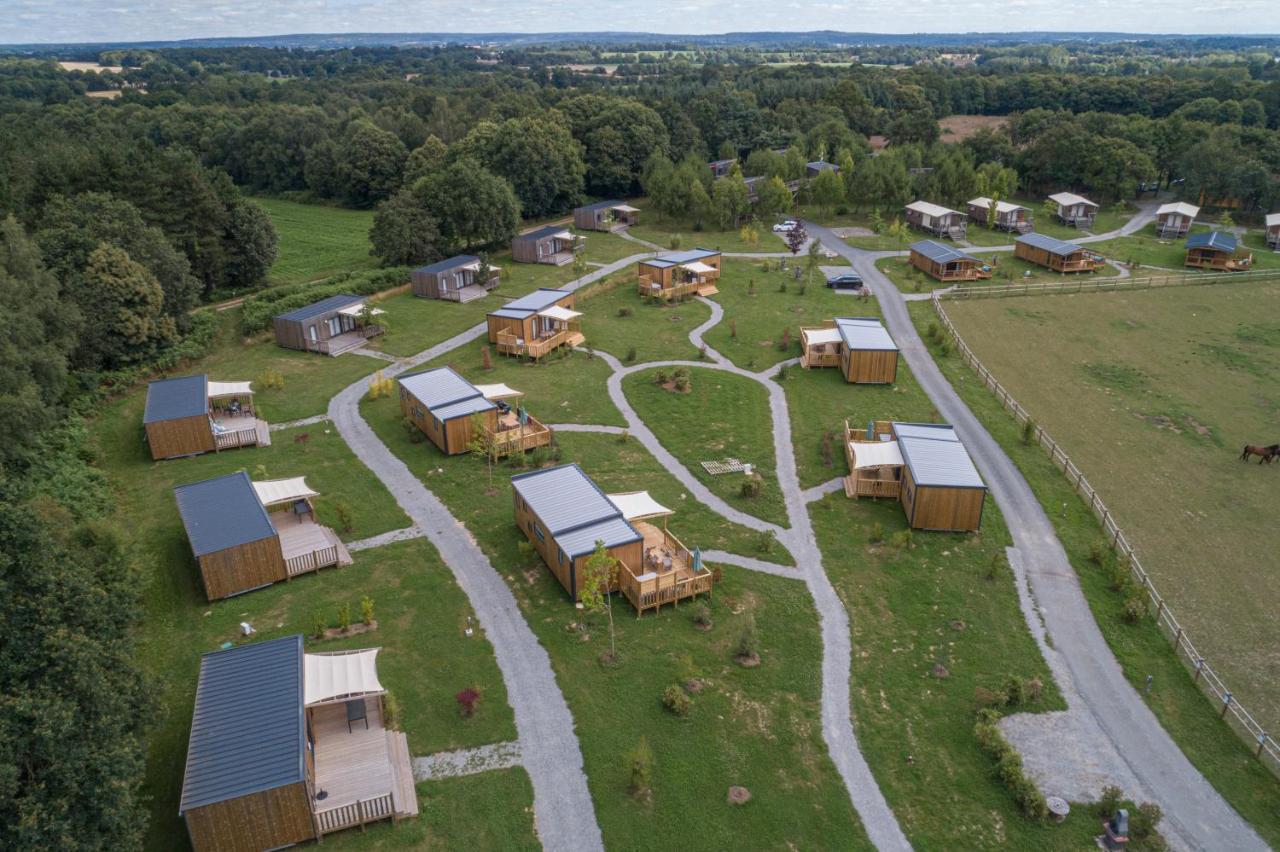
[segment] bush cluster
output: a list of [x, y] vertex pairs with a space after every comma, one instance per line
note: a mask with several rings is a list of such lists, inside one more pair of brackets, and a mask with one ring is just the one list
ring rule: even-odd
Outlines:
[[241, 330], [246, 335], [252, 335], [270, 328], [274, 316], [299, 308], [328, 297], [344, 293], [359, 295], [371, 295], [403, 284], [407, 281], [408, 271], [407, 267], [394, 267], [383, 269], [353, 273], [342, 273], [318, 283], [302, 284], [272, 288], [246, 298], [242, 309]]
[[997, 725], [999, 715], [995, 710], [985, 709], [979, 712], [979, 717], [974, 727], [974, 734], [980, 746], [994, 761], [996, 776], [1008, 789], [1026, 817], [1033, 819], [1043, 819], [1049, 814], [1044, 796], [1024, 772], [1021, 757], [1003, 736]]

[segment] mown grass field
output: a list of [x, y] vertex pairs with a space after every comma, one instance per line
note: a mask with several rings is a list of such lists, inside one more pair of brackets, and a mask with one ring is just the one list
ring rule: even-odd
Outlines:
[[1199, 646], [1240, 697], [1269, 727], [1280, 721], [1280, 663], [1272, 654], [1280, 635], [1280, 620], [1270, 602], [1280, 590], [1280, 579], [1271, 571], [1280, 536], [1270, 518], [1280, 494], [1280, 483], [1269, 468], [1243, 464], [1236, 459], [1244, 443], [1269, 444], [1280, 440], [1280, 395], [1269, 390], [1267, 380], [1280, 366], [1280, 322], [1267, 319], [1280, 305], [1280, 284], [1257, 283], [1130, 293], [1037, 297], [947, 304], [947, 310], [974, 350], [1078, 462], [1118, 517], [1154, 579]]
[[[1136, 234], [1091, 244], [1091, 248], [1109, 258], [1127, 263], [1190, 272], [1197, 271], [1185, 268], [1186, 239], [1156, 238], [1154, 225], [1149, 225]], [[1244, 242], [1248, 249], [1242, 248], [1237, 254], [1243, 254], [1251, 250], [1254, 257], [1254, 268], [1265, 269], [1280, 268], [1280, 255], [1266, 248], [1260, 231], [1247, 232]], [[1207, 225], [1197, 224], [1191, 228], [1191, 234], [1208, 232], [1213, 229]], [[1140, 269], [1134, 274], [1142, 274]]]
[[[362, 412], [380, 436], [462, 521], [513, 588], [526, 619], [548, 651], [575, 719], [595, 807], [607, 846], [626, 849], [727, 848], [748, 837], [755, 848], [870, 848], [838, 775], [825, 752], [819, 720], [820, 646], [816, 617], [804, 584], [723, 566], [723, 580], [708, 603], [716, 626], [705, 634], [694, 627], [689, 603], [638, 619], [623, 599], [613, 601], [620, 665], [603, 665], [599, 659], [609, 640], [604, 618], [592, 616], [585, 635], [575, 627], [579, 618], [564, 591], [537, 558], [523, 558], [517, 546], [522, 537], [513, 524], [508, 468], [495, 477], [494, 494], [486, 494], [479, 461], [463, 457], [447, 459], [429, 445], [410, 443], [390, 399], [363, 404]], [[618, 455], [637, 445], [619, 443], [616, 435], [563, 435], [564, 459], [579, 461], [606, 491], [645, 488], [677, 510], [669, 526], [688, 546], [705, 546], [711, 535], [733, 526], [688, 499], [680, 500], [677, 483], [659, 472], [637, 476], [637, 460]], [[643, 736], [655, 752], [652, 801], [639, 801], [628, 795], [625, 756]], [[746, 619], [753, 618], [760, 637], [761, 666], [746, 670], [732, 661], [732, 647]], [[700, 680], [691, 715], [680, 719], [663, 709], [659, 696], [669, 685]], [[726, 803], [727, 788], [735, 783], [751, 790], [752, 802], [741, 809]]]
[[[356, 621], [362, 596], [373, 598], [379, 629], [366, 635], [307, 645], [325, 650], [380, 645], [379, 669], [382, 680], [399, 698], [413, 755], [515, 738], [514, 724], [499, 671], [482, 633], [463, 635], [471, 609], [433, 547], [421, 539], [356, 553], [352, 567], [327, 570], [221, 602], [206, 602], [172, 494], [172, 487], [244, 468], [267, 479], [301, 475], [323, 496], [315, 500], [318, 519], [349, 541], [408, 526], [408, 520], [374, 476], [356, 461], [344, 442], [326, 423], [274, 433], [272, 447], [246, 449], [160, 463], [150, 461], [139, 429], [144, 393], [137, 392], [105, 408], [92, 427], [98, 456], [115, 489], [118, 522], [145, 572], [139, 577], [146, 614], [140, 640], [141, 662], [155, 684], [158, 714], [151, 736], [145, 788], [152, 801], [148, 848], [184, 848], [186, 833], [176, 816], [200, 655], [227, 642], [240, 643], [238, 625], [245, 620], [258, 630], [255, 641], [298, 633], [310, 636], [316, 619], [334, 627], [341, 605], [349, 605]], [[452, 695], [473, 684], [485, 695], [479, 715], [461, 720]], [[343, 524], [340, 503], [350, 515], [350, 528]]]
[[[1102, 535], [1091, 512], [1040, 448], [1020, 441], [1021, 429], [977, 377], [954, 353], [945, 356], [936, 345], [930, 347], [942, 371], [965, 401], [1019, 467], [1045, 508], [1068, 554], [1101, 631], [1134, 689], [1145, 689], [1147, 676], [1153, 679], [1147, 702], [1165, 729], [1206, 778], [1273, 846], [1280, 844], [1280, 781], [1254, 758], [1253, 749], [1218, 719], [1218, 706], [1199, 691], [1185, 665], [1174, 656], [1171, 646], [1149, 618], [1133, 625], [1123, 621], [1123, 596], [1112, 591], [1109, 571], [1090, 560], [1091, 547]], [[909, 306], [915, 326], [923, 333], [935, 316], [927, 302]], [[1100, 484], [1095, 471], [1086, 467], [1094, 484]]]
[[[1011, 284], [1089, 280], [1118, 276], [1119, 271], [1107, 264], [1092, 273], [1059, 273], [1016, 257], [1010, 252], [970, 252], [976, 257], [993, 267], [992, 278], [967, 282], [965, 286], [1004, 285]], [[926, 274], [907, 262], [906, 256], [879, 259], [875, 265], [883, 272], [904, 292], [924, 292], [949, 286]]]
[[370, 254], [369, 232], [373, 221], [373, 211], [347, 209], [331, 206], [299, 203], [271, 198], [259, 197], [254, 199], [269, 215], [278, 235], [278, 257], [268, 273], [268, 285], [296, 284], [315, 281], [340, 273], [374, 268], [378, 262]]
[[586, 298], [579, 298], [577, 308], [585, 313], [581, 324], [589, 346], [610, 353], [624, 361], [633, 350], [636, 362], [667, 360], [690, 360], [698, 357], [698, 352], [689, 339], [689, 332], [709, 318], [711, 310], [696, 300], [675, 304], [643, 301], [636, 291], [633, 270], [628, 270], [616, 286]]

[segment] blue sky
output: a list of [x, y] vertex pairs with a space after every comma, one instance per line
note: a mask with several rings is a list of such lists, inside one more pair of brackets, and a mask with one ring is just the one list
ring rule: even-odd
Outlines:
[[1183, 2], [1157, 7], [1148, 0], [919, 0], [862, 0], [858, 2], [781, 0], [681, 0], [481, 0], [474, 2], [421, 0], [56, 0], [0, 0], [0, 43], [150, 40], [305, 33], [377, 32], [529, 32], [610, 30], [686, 33], [769, 30], [836, 30], [890, 33], [1055, 30], [1145, 32], [1249, 33], [1271, 18], [1276, 0], [1223, 0], [1212, 4]]

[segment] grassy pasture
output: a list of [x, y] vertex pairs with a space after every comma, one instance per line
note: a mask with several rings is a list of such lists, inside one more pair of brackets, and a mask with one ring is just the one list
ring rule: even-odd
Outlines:
[[[1192, 272], [1184, 266], [1186, 250], [1186, 239], [1169, 239], [1156, 237], [1154, 225], [1149, 225], [1136, 234], [1092, 244], [1091, 248], [1109, 258], [1124, 262], [1133, 262], [1143, 266], [1150, 266]], [[1244, 243], [1248, 251], [1252, 251], [1254, 258], [1254, 268], [1265, 269], [1280, 268], [1280, 255], [1265, 248], [1265, 242], [1260, 231], [1246, 232]], [[1213, 229], [1206, 225], [1194, 225], [1191, 234], [1207, 232]], [[1135, 274], [1142, 274], [1141, 269]]]
[[[1108, 264], [1093, 273], [1080, 273], [1062, 274], [1015, 257], [1012, 252], [970, 252], [974, 256], [993, 266], [993, 276], [989, 279], [968, 282], [965, 286], [973, 286], [1089, 280], [1118, 276], [1118, 271]], [[881, 258], [876, 264], [903, 292], [924, 292], [949, 286], [909, 264], [906, 257]]]
[[1280, 284], [1262, 283], [1128, 293], [1053, 296], [949, 303], [946, 308], [966, 339], [993, 372], [1071, 454], [1119, 518], [1157, 584], [1202, 651], [1267, 728], [1280, 723], [1280, 664], [1272, 652], [1280, 638], [1280, 620], [1271, 604], [1280, 589], [1280, 580], [1272, 570], [1280, 538], [1272, 519], [1280, 488], [1272, 469], [1237, 461], [1241, 445], [1280, 442], [1280, 397], [1268, 380], [1280, 367], [1280, 323], [1270, 318], [1280, 306]]
[[254, 199], [269, 215], [278, 235], [278, 257], [268, 273], [268, 285], [304, 283], [319, 280], [340, 273], [374, 268], [378, 262], [369, 254], [371, 246], [368, 235], [373, 221], [373, 211], [347, 209], [331, 206], [299, 203], [277, 199], [260, 197]]

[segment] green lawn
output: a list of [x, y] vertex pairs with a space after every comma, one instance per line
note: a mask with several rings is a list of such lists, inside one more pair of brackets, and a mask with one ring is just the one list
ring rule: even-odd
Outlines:
[[[738, 509], [784, 527], [788, 525], [784, 502], [776, 478], [776, 467], [767, 392], [761, 385], [753, 380], [720, 371], [692, 369], [690, 393], [679, 393], [667, 390], [655, 383], [656, 368], [642, 370], [624, 379], [623, 386], [628, 400], [665, 448], [678, 458], [692, 474], [714, 493]], [[763, 492], [755, 498], [742, 497], [739, 490], [745, 478], [741, 474], [731, 473], [711, 476], [698, 463], [717, 460], [731, 456], [753, 465], [763, 478]]]
[[[1184, 266], [1186, 250], [1186, 239], [1157, 239], [1153, 223], [1134, 235], [1091, 244], [1090, 248], [1110, 258], [1124, 262], [1133, 262], [1143, 266], [1151, 266], [1189, 272], [1195, 272]], [[1280, 268], [1280, 255], [1265, 248], [1265, 241], [1260, 230], [1246, 232], [1245, 244], [1252, 249], [1255, 268], [1269, 269]], [[1205, 225], [1194, 225], [1190, 233], [1208, 232], [1213, 229]], [[1142, 270], [1136, 270], [1134, 274], [1143, 275]]]
[[473, 382], [479, 384], [505, 383], [525, 394], [524, 403], [536, 418], [547, 424], [568, 423], [626, 426], [624, 419], [607, 395], [605, 384], [612, 371], [602, 358], [591, 358], [580, 352], [569, 352], [563, 357], [549, 357], [537, 362], [498, 356], [490, 345], [491, 369], [484, 369], [481, 349], [488, 345], [483, 338], [437, 359], [424, 367], [450, 366]]
[[[642, 209], [639, 224], [628, 227], [628, 232], [633, 236], [660, 246], [664, 250], [672, 250], [672, 238], [679, 236], [679, 248], [686, 249], [700, 247], [729, 252], [774, 252], [788, 250], [785, 242], [771, 231], [773, 222], [761, 222], [758, 242], [753, 244], [742, 240], [739, 226], [722, 230], [711, 225], [697, 231], [688, 221], [667, 217], [648, 207], [646, 201], [631, 202]], [[641, 246], [635, 245], [636, 250], [642, 250]]]
[[[703, 634], [691, 622], [692, 605], [670, 608], [637, 620], [623, 599], [614, 602], [620, 665], [606, 667], [597, 660], [608, 644], [606, 620], [592, 617], [586, 640], [574, 626], [578, 617], [563, 590], [540, 562], [523, 559], [516, 544], [523, 539], [513, 524], [507, 469], [495, 478], [496, 495], [486, 496], [474, 459], [444, 459], [435, 449], [409, 443], [386, 399], [361, 407], [372, 426], [464, 523], [513, 588], [526, 619], [548, 651], [576, 722], [596, 812], [608, 847], [634, 849], [665, 849], [692, 844], [700, 848], [727, 848], [747, 837], [756, 848], [869, 848], [840, 779], [825, 753], [819, 718], [820, 642], [815, 615], [804, 584], [725, 566], [710, 605], [715, 628]], [[565, 458], [579, 460], [604, 489], [650, 487], [659, 499], [678, 501], [657, 477], [636, 477], [625, 459], [612, 469], [605, 462], [622, 448], [613, 436], [565, 435]], [[630, 798], [624, 756], [644, 736], [655, 753], [652, 803]], [[731, 661], [731, 647], [749, 614], [758, 626], [762, 666], [745, 670]], [[681, 720], [664, 710], [659, 699], [666, 686], [697, 677], [702, 682], [690, 716]], [[670, 527], [692, 547], [697, 528], [691, 518], [703, 511], [708, 528], [729, 526], [690, 502], [676, 504]], [[754, 799], [739, 809], [725, 803], [728, 786], [746, 785]]]
[[417, 787], [420, 813], [417, 818], [396, 824], [385, 822], [370, 826], [366, 832], [348, 831], [324, 837], [324, 848], [348, 852], [370, 852], [407, 849], [440, 852], [462, 849], [478, 850], [511, 850], [515, 852], [537, 852], [543, 848], [537, 838], [533, 810], [533, 791], [527, 774], [521, 766], [510, 769], [420, 783]]
[[[904, 359], [899, 359], [897, 383], [890, 385], [856, 385], [847, 383], [839, 368], [805, 369], [793, 368], [782, 384], [787, 397], [792, 433], [792, 443], [801, 486], [807, 488], [848, 473], [842, 441], [844, 420], [854, 428], [864, 428], [869, 420], [895, 420], [911, 422], [931, 422], [936, 419], [936, 412], [910, 372]], [[828, 431], [832, 433], [830, 466], [823, 454], [823, 435]]]
[[[993, 266], [992, 278], [967, 283], [965, 286], [999, 285], [1029, 283], [1073, 281], [1089, 281], [1097, 278], [1116, 277], [1119, 273], [1114, 267], [1107, 265], [1092, 273], [1075, 273], [1065, 275], [1015, 257], [1011, 252], [974, 253], [974, 256]], [[908, 263], [905, 257], [881, 258], [876, 264], [903, 292], [924, 292], [948, 286]]]
[[319, 280], [339, 273], [373, 268], [378, 264], [370, 254], [369, 232], [373, 219], [373, 211], [353, 210], [330, 206], [298, 203], [270, 198], [259, 197], [254, 199], [269, 215], [278, 235], [278, 256], [267, 276], [268, 285], [296, 284]]
[[586, 313], [581, 323], [589, 346], [608, 352], [623, 360], [634, 350], [636, 362], [664, 360], [690, 360], [698, 357], [698, 351], [689, 340], [689, 332], [710, 317], [710, 309], [695, 300], [678, 304], [646, 302], [637, 294], [633, 276], [611, 289], [578, 302], [577, 309]]
[[1082, 236], [1106, 233], [1119, 229], [1133, 216], [1135, 211], [1130, 210], [1118, 211], [1112, 207], [1106, 207], [1100, 210], [1095, 218], [1094, 226], [1087, 230], [1077, 229], [1061, 224], [1052, 216], [1045, 213], [1039, 206], [1023, 201], [1031, 206], [1034, 212], [1034, 225], [1036, 232], [1042, 233], [1062, 239], [1072, 241]]
[[[791, 272], [774, 268], [766, 273], [758, 261], [726, 259], [718, 286], [720, 294], [712, 298], [724, 309], [724, 319], [704, 335], [705, 342], [740, 367], [752, 370], [762, 370], [780, 361], [800, 356], [800, 326], [816, 326], [837, 316], [878, 316], [880, 312], [876, 301], [828, 289], [820, 269], [813, 273], [813, 282], [800, 291], [808, 276], [796, 283]], [[790, 343], [786, 349], [779, 348], [784, 328], [790, 331]]]
[[[1149, 619], [1132, 626], [1122, 620], [1123, 598], [1110, 590], [1108, 574], [1089, 560], [1090, 546], [1101, 536], [1097, 521], [1040, 448], [1021, 444], [1019, 427], [958, 357], [942, 357], [934, 346], [934, 356], [953, 386], [1018, 466], [1045, 507], [1075, 569], [1099, 627], [1135, 690], [1144, 687], [1148, 675], [1153, 679], [1148, 703], [1160, 722], [1205, 777], [1273, 846], [1280, 845], [1280, 781], [1253, 758], [1253, 750], [1218, 719], [1218, 706], [1200, 692], [1166, 640]], [[910, 305], [914, 322], [921, 331], [936, 319], [929, 304]], [[1085, 462], [1085, 471], [1096, 480], [1108, 472]], [[1231, 561], [1214, 555], [1215, 570], [1232, 565]], [[1213, 641], [1215, 630], [1196, 636], [1197, 642]], [[1165, 479], [1161, 493], [1165, 493], [1179, 479]], [[1215, 574], [1204, 575], [1212, 584], [1225, 585]], [[1215, 657], [1215, 667], [1230, 662], [1230, 657]], [[1176, 532], [1180, 524], [1159, 529], [1162, 534]], [[1220, 288], [1214, 288], [1214, 302], [1224, 296]], [[1206, 308], [1205, 291], [1198, 291], [1202, 304]], [[1097, 428], [1098, 435], [1108, 435], [1108, 428]], [[1080, 402], [1072, 392], [1061, 396]], [[1080, 422], [1099, 423], [1086, 416]], [[1080, 295], [1061, 298], [1079, 301]], [[1211, 505], [1200, 500], [1198, 508]]]
[[236, 308], [221, 313], [222, 323], [217, 341], [208, 357], [174, 372], [182, 376], [205, 371], [215, 381], [256, 381], [268, 369], [278, 371], [284, 379], [284, 388], [277, 389], [257, 389], [254, 401], [262, 418], [270, 422], [280, 423], [324, 413], [332, 396], [351, 383], [386, 366], [383, 361], [350, 353], [335, 358], [278, 347], [269, 336], [247, 342], [239, 333], [240, 309]]

